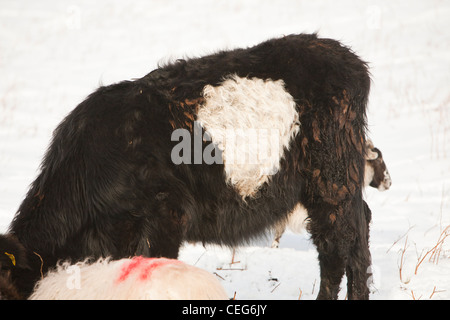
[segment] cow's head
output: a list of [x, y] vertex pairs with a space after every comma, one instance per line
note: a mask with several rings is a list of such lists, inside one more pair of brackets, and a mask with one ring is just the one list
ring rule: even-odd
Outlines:
[[392, 184], [392, 181], [390, 175], [383, 158], [382, 154], [380, 150], [374, 147], [372, 141], [368, 140], [366, 143], [366, 154], [365, 177], [365, 186], [369, 186], [376, 188], [380, 191], [384, 191], [389, 189]]

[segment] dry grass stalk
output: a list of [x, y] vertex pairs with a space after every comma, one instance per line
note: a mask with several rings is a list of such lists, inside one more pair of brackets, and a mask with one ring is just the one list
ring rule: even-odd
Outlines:
[[41, 278], [42, 279], [44, 278], [43, 271], [43, 265], [44, 263], [42, 257], [37, 253], [33, 251], [34, 254], [39, 257], [39, 258], [41, 262], [40, 270]]
[[409, 232], [414, 226], [412, 226], [404, 233], [406, 234], [404, 234], [395, 241], [392, 245], [386, 252], [387, 254], [392, 248], [393, 247], [404, 237], [407, 236], [407, 235]]
[[232, 258], [230, 265], [240, 263], [240, 261], [236, 261], [234, 260], [235, 258], [235, 249], [233, 249]]
[[271, 291], [272, 294], [281, 284], [282, 283], [280, 283], [274, 287]]
[[444, 243], [446, 238], [450, 235], [450, 225], [449, 225], [442, 231], [435, 246], [426, 252], [423, 256], [419, 257], [418, 263], [416, 264], [415, 273], [417, 276], [418, 269], [419, 267], [428, 255], [431, 254], [429, 260], [429, 261], [437, 264], [439, 260], [439, 256], [441, 255], [442, 249]]
[[415, 300], [420, 300], [422, 296], [422, 294], [420, 297], [416, 298], [414, 295], [414, 293], [412, 289], [411, 291], [412, 299]]
[[404, 259], [404, 255], [405, 253], [408, 240], [408, 236], [406, 236], [405, 244], [403, 249], [402, 250], [401, 256], [399, 269], [399, 273], [400, 279], [402, 283], [407, 283], [403, 281], [402, 276], [403, 265]]
[[213, 274], [217, 276], [219, 278], [223, 280], [225, 280], [223, 277], [218, 274], [219, 273], [214, 272]]
[[227, 268], [217, 267], [216, 270], [221, 271], [243, 271], [248, 269], [245, 268]]
[[436, 290], [436, 286], [434, 286], [433, 292], [431, 294], [429, 298], [430, 299], [432, 298], [435, 293], [445, 292], [447, 290]]
[[441, 257], [442, 249], [445, 240], [449, 235], [450, 237], [450, 225], [449, 225], [442, 231], [437, 242], [436, 246], [434, 248], [436, 249], [432, 249], [432, 253], [429, 260], [431, 262], [438, 264], [439, 260], [440, 255]]

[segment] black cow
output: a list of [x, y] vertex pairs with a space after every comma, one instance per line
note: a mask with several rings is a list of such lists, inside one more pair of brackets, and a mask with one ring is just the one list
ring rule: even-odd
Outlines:
[[[108, 256], [117, 259], [136, 255], [175, 258], [183, 241], [195, 241], [235, 246], [245, 243], [285, 218], [299, 203], [306, 208], [310, 219], [308, 227], [318, 251], [321, 271], [320, 299], [336, 299], [344, 272], [348, 280], [349, 299], [368, 298], [367, 271], [371, 261], [368, 245], [370, 212], [362, 197], [365, 159], [366, 112], [370, 83], [367, 64], [359, 59], [352, 51], [335, 40], [318, 38], [315, 34], [299, 34], [270, 40], [249, 48], [224, 51], [204, 57], [177, 61], [160, 67], [142, 78], [101, 87], [75, 108], [57, 127], [38, 174], [14, 218], [7, 234], [0, 237], [2, 272], [9, 273], [23, 298], [30, 294], [36, 281], [60, 260], [75, 261]], [[261, 142], [255, 149], [255, 139]], [[10, 263], [15, 255], [16, 265]]]

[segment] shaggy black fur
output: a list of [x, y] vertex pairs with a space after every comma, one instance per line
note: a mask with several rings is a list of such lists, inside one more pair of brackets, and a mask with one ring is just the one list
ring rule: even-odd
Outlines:
[[[367, 280], [370, 257], [368, 246], [368, 224], [370, 212], [362, 197], [364, 166], [366, 110], [370, 81], [366, 64], [346, 47], [334, 40], [303, 34], [273, 39], [250, 48], [226, 51], [200, 58], [176, 61], [151, 72], [143, 78], [99, 88], [69, 114], [56, 129], [37, 178], [32, 184], [8, 231], [17, 238], [26, 250], [30, 269], [17, 267], [9, 269], [23, 296], [29, 295], [35, 280], [59, 259], [79, 260], [88, 257], [111, 256], [116, 259], [134, 255], [176, 257], [182, 241], [197, 241], [235, 246], [258, 236], [288, 214], [298, 202], [302, 203], [310, 215], [309, 230], [319, 253], [321, 282], [318, 298], [335, 299], [345, 270], [348, 276], [349, 298], [368, 298]], [[240, 195], [224, 181], [224, 165], [188, 164], [174, 165], [170, 158], [171, 150], [176, 143], [171, 141], [171, 132], [177, 128], [192, 129], [197, 107], [203, 103], [201, 92], [205, 85], [219, 85], [229, 74], [285, 81], [287, 91], [296, 99], [301, 129], [281, 163], [280, 171], [260, 188], [256, 196], [243, 201]]]
[[0, 300], [20, 300], [24, 298], [19, 294], [17, 290], [17, 286], [14, 283], [10, 278], [10, 272], [4, 271], [0, 274]]

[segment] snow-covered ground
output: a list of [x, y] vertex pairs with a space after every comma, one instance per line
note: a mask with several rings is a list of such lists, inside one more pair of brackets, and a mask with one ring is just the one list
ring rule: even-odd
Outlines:
[[[183, 57], [203, 55], [221, 49], [249, 46], [272, 37], [301, 32], [319, 32], [320, 36], [338, 39], [350, 46], [364, 59], [370, 63], [373, 82], [369, 108], [370, 136], [382, 151], [393, 180], [391, 189], [383, 193], [368, 188], [366, 196], [373, 213], [371, 229], [371, 247], [375, 283], [371, 299], [450, 299], [450, 237], [441, 234], [450, 223], [450, 21], [450, 2], [446, 0], [352, 1], [254, 0], [176, 1], [164, 0], [106, 1], [0, 0], [0, 232], [5, 232], [29, 185], [36, 175], [40, 161], [48, 145], [52, 131], [65, 115], [100, 84], [109, 84], [122, 80], [141, 77], [156, 67], [157, 63]], [[287, 233], [282, 239], [280, 249], [270, 249], [270, 236], [247, 247], [237, 248], [232, 265], [232, 250], [224, 248], [187, 243], [180, 252], [180, 259], [216, 273], [231, 296], [235, 294], [237, 299], [313, 299], [317, 294], [320, 280], [316, 252], [307, 235]], [[345, 298], [345, 282], [340, 297]]]

